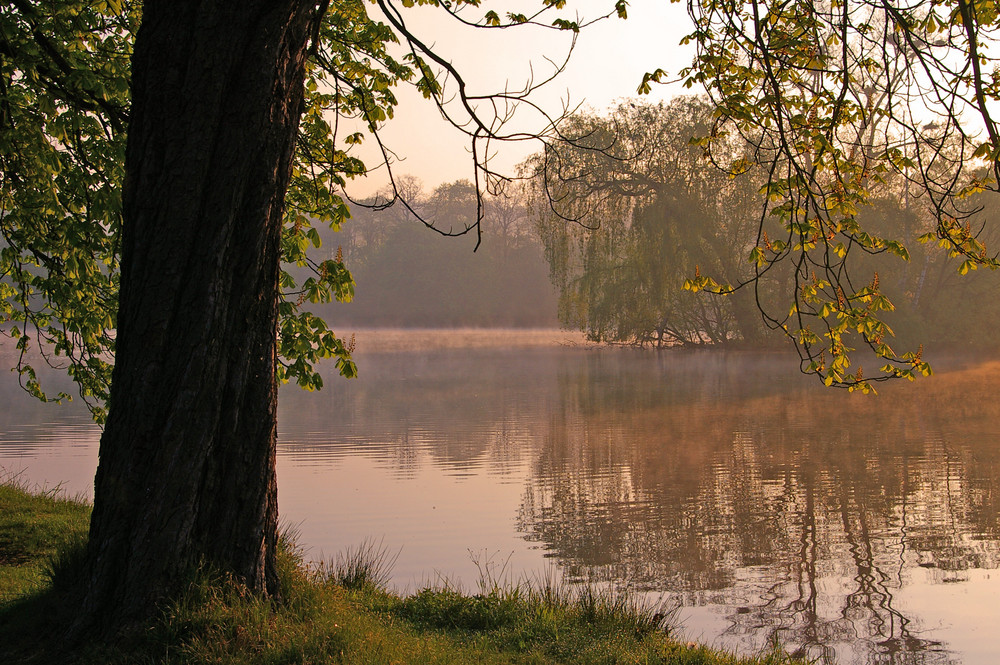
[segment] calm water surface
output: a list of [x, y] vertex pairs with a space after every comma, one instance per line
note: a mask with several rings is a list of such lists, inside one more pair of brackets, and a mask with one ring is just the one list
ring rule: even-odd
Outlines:
[[[830, 663], [940, 663], [991, 664], [1000, 661], [1000, 493], [1000, 362], [940, 360], [933, 380], [885, 387], [876, 398], [830, 391], [796, 375], [789, 355], [649, 352], [552, 344], [569, 336], [523, 333], [494, 334], [467, 332], [362, 333], [358, 338], [360, 379], [348, 382], [331, 377], [320, 394], [283, 389], [279, 417], [279, 495], [283, 520], [297, 524], [312, 557], [321, 559], [372, 537], [399, 554], [392, 581], [404, 591], [446, 579], [473, 589], [481, 568], [519, 576], [552, 575], [617, 584], [676, 603], [681, 632], [691, 638], [753, 654], [775, 637], [793, 651]], [[5, 380], [0, 391], [0, 465], [35, 482], [88, 493], [92, 482], [99, 433], [77, 405], [54, 407], [33, 403]]]

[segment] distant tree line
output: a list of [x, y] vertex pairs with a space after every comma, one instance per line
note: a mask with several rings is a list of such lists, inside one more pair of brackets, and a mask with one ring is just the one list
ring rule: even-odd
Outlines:
[[[777, 340], [760, 313], [786, 309], [795, 265], [774, 265], [754, 280], [753, 247], [779, 248], [788, 238], [777, 221], [767, 221], [766, 199], [761, 194], [769, 175], [757, 166], [739, 174], [716, 167], [695, 137], [708, 136], [712, 130], [712, 106], [703, 98], [691, 96], [656, 105], [626, 101], [606, 115], [579, 113], [563, 129], [577, 139], [570, 145], [535, 156], [525, 165], [533, 175], [530, 204], [554, 284], [558, 290], [558, 317], [564, 325], [582, 330], [594, 341], [640, 345], [762, 345]], [[1000, 303], [990, 296], [998, 277], [986, 270], [959, 275], [962, 262], [915, 240], [936, 228], [935, 211], [925, 196], [917, 196], [901, 175], [889, 176], [873, 191], [869, 204], [857, 213], [864, 227], [884, 237], [897, 239], [909, 249], [910, 261], [892, 260], [859, 252], [849, 257], [852, 277], [879, 285], [896, 309], [885, 317], [901, 344], [944, 343], [984, 346], [995, 344], [992, 333], [1000, 322]], [[749, 284], [726, 296], [691, 292], [684, 283], [706, 273], [730, 285]], [[751, 163], [748, 143], [736, 137], [714, 137], [713, 158], [724, 148], [730, 164]], [[969, 200], [978, 212], [967, 221], [975, 230], [1000, 211], [996, 193], [984, 193]]]
[[[392, 197], [377, 195], [354, 207], [352, 220], [323, 244], [340, 250], [359, 287], [353, 303], [315, 306], [339, 325], [417, 327], [497, 326], [532, 327], [560, 325], [583, 331], [594, 341], [642, 346], [713, 345], [758, 347], [782, 343], [760, 314], [788, 307], [788, 289], [793, 288], [793, 264], [775, 264], [757, 279], [750, 258], [754, 246], [780, 247], [783, 232], [778, 221], [759, 223], [766, 202], [760, 194], [769, 176], [759, 168], [736, 174], [717, 167], [694, 138], [711, 133], [713, 108], [704, 98], [689, 96], [658, 104], [625, 101], [605, 115], [578, 113], [562, 127], [575, 141], [547, 154], [534, 155], [523, 166], [527, 180], [512, 184], [503, 195], [484, 197], [483, 242], [476, 252], [474, 235], [452, 238], [427, 230], [426, 223], [447, 234], [474, 227], [477, 209], [476, 188], [468, 181], [447, 182], [426, 193], [419, 179], [406, 175], [396, 183], [402, 202], [383, 209], [377, 203]], [[856, 251], [849, 261], [852, 276], [876, 283], [896, 308], [885, 316], [900, 345], [942, 344], [984, 347], [994, 345], [992, 332], [1000, 325], [1000, 305], [991, 295], [997, 276], [985, 270], [958, 273], [962, 262], [915, 240], [936, 226], [934, 210], [902, 177], [888, 176], [857, 215], [863, 226], [881, 237], [897, 239], [909, 249], [909, 262]], [[684, 289], [685, 282], [701, 274], [732, 285], [748, 284], [725, 297]], [[996, 193], [971, 196], [968, 205], [979, 210], [967, 222], [976, 228], [1000, 212]], [[717, 156], [722, 144], [734, 163], [751, 148], [740, 138], [716, 137], [712, 148]]]
[[317, 311], [325, 310], [338, 325], [409, 327], [556, 327], [556, 294], [549, 281], [541, 243], [529, 218], [526, 197], [513, 190], [505, 196], [488, 196], [483, 200], [482, 243], [474, 253], [476, 234], [448, 238], [425, 227], [425, 222], [446, 233], [473, 227], [478, 209], [475, 185], [465, 180], [442, 184], [427, 194], [418, 179], [404, 175], [396, 185], [407, 205], [399, 201], [385, 209], [377, 205], [388, 197], [375, 196], [353, 207], [351, 222], [325, 240], [324, 247], [339, 248], [357, 283], [354, 300], [348, 304], [334, 303], [316, 306]]

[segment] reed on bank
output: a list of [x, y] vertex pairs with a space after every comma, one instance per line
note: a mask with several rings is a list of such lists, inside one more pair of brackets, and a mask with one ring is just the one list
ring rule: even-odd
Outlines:
[[776, 665], [795, 662], [777, 650], [748, 659], [671, 638], [669, 623], [670, 613], [626, 594], [545, 582], [508, 584], [484, 575], [477, 592], [465, 593], [444, 583], [403, 597], [385, 586], [392, 557], [374, 543], [365, 544], [324, 565], [307, 563], [290, 539], [285, 537], [280, 559], [284, 596], [279, 602], [253, 595], [224, 575], [201, 570], [180, 597], [164, 605], [161, 618], [113, 643], [94, 641], [66, 648], [56, 636], [73, 620], [72, 593], [87, 532], [89, 505], [51, 491], [38, 493], [9, 478], [0, 487], [0, 663], [186, 664], [191, 663], [266, 664], [342, 663], [348, 665], [420, 664], [453, 665], [470, 663], [530, 665], [635, 663], [673, 665]]

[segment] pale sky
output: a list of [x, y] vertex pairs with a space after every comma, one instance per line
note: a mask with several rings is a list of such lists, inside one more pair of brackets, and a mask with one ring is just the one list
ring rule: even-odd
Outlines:
[[[622, 98], [635, 97], [644, 73], [661, 67], [673, 77], [692, 60], [693, 48], [678, 43], [692, 28], [683, 5], [662, 0], [633, 0], [628, 9], [629, 19], [609, 18], [582, 30], [565, 71], [532, 98], [547, 111], [557, 116], [566, 103], [602, 112]], [[473, 93], [495, 92], [504, 88], [521, 89], [533, 74], [536, 81], [550, 75], [554, 67], [546, 58], [562, 63], [570, 43], [570, 33], [525, 26], [507, 30], [464, 29], [435, 8], [419, 7], [403, 11], [403, 17], [412, 31], [460, 70]], [[433, 104], [408, 87], [399, 89], [400, 104], [393, 119], [382, 132], [383, 141], [404, 160], [394, 165], [395, 174], [412, 174], [422, 180], [427, 192], [439, 183], [474, 177], [468, 139], [443, 121]], [[536, 142], [499, 144], [492, 164], [512, 173], [515, 165], [541, 147]], [[582, 20], [595, 18], [613, 8], [613, 0], [572, 1], [560, 16], [572, 18], [575, 11]], [[473, 21], [491, 8], [502, 16], [505, 11], [527, 11], [542, 4], [537, 0], [527, 3], [485, 2], [482, 8], [469, 8], [468, 18]], [[353, 196], [364, 196], [386, 185], [384, 170], [350, 184], [347, 191]], [[655, 102], [685, 92], [680, 85], [658, 86], [644, 99]], [[525, 129], [540, 127], [542, 119], [524, 112], [518, 121]], [[364, 155], [369, 168], [378, 160]]]

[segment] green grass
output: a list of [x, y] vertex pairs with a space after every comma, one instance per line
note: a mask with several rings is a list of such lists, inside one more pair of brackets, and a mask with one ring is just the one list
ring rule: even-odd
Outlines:
[[576, 588], [543, 582], [532, 584], [501, 584], [484, 574], [478, 593], [465, 594], [445, 585], [402, 597], [384, 589], [393, 557], [375, 543], [366, 543], [326, 565], [308, 565], [286, 538], [279, 561], [284, 593], [280, 601], [254, 596], [225, 576], [202, 573], [176, 601], [165, 605], [161, 618], [117, 643], [94, 642], [66, 650], [58, 638], [74, 618], [69, 583], [52, 583], [81, 574], [78, 567], [89, 511], [86, 505], [59, 497], [56, 493], [31, 494], [15, 483], [0, 484], [0, 541], [5, 562], [0, 579], [0, 663], [188, 664], [203, 663], [279, 665], [321, 663], [355, 665], [420, 664], [605, 665], [631, 663], [647, 665], [774, 665], [794, 662], [778, 652], [745, 659], [673, 640], [664, 625], [669, 616], [661, 607], [639, 603], [631, 596], [589, 588]]
[[5, 603], [41, 590], [49, 583], [51, 562], [59, 551], [68, 545], [83, 542], [87, 535], [90, 506], [82, 501], [65, 497], [58, 489], [29, 491], [28, 487], [15, 476], [2, 476], [0, 480], [0, 603]]

